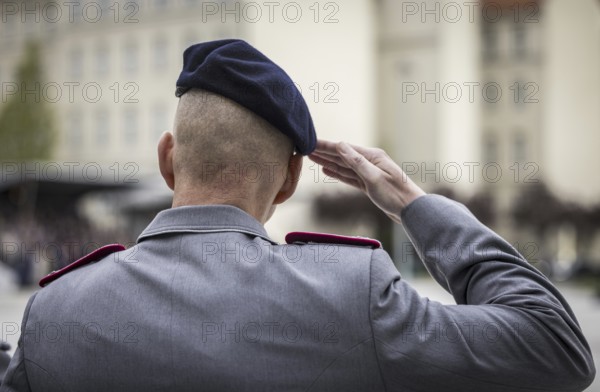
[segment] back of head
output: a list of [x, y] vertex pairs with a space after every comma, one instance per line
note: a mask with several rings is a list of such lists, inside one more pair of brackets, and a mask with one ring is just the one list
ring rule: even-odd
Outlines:
[[210, 191], [215, 195], [246, 197], [266, 197], [281, 185], [285, 179], [289, 159], [293, 152], [293, 143], [289, 138], [261, 117], [237, 103], [225, 97], [201, 89], [192, 89], [181, 96], [176, 115], [174, 131], [175, 140], [174, 169], [177, 178], [188, 186], [200, 187], [204, 191]]
[[247, 42], [235, 38], [194, 44], [185, 50], [183, 56], [183, 68], [177, 80], [175, 94], [180, 100], [175, 120], [174, 137], [166, 133], [159, 143], [159, 166], [168, 186], [175, 190], [173, 206], [223, 204], [234, 205], [246, 211], [263, 223], [269, 219], [277, 206], [290, 198], [296, 190], [302, 166], [302, 157], [313, 152], [316, 146], [316, 133], [308, 107], [296, 85], [284, 70]]

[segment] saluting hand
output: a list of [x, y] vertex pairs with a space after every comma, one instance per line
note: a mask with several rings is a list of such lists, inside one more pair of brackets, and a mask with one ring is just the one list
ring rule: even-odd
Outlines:
[[361, 190], [370, 198], [372, 202], [392, 219], [395, 223], [400, 223], [400, 214], [403, 208], [417, 198], [426, 194], [423, 190], [413, 182], [399, 166], [382, 149], [357, 146], [342, 142], [337, 143], [324, 140], [318, 140], [316, 150], [308, 157], [313, 161], [323, 166], [323, 173]]

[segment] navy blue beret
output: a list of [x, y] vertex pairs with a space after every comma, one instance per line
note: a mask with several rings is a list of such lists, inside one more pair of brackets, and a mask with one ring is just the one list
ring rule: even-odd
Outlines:
[[310, 154], [316, 147], [316, 133], [308, 107], [299, 90], [285, 71], [256, 49], [243, 40], [228, 39], [195, 44], [185, 50], [183, 56], [183, 68], [177, 81], [176, 96], [181, 97], [188, 89], [199, 88], [223, 96], [236, 102], [263, 118], [293, 141], [297, 151], [304, 155]]

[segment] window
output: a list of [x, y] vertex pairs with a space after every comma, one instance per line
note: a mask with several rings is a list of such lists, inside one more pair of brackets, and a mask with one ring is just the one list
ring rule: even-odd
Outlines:
[[525, 23], [519, 22], [521, 23], [515, 23], [513, 28], [514, 40], [514, 47], [513, 52], [515, 58], [520, 59], [524, 58], [526, 56], [527, 42], [526, 43], [527, 36], [527, 32]]
[[510, 89], [512, 93], [512, 98], [516, 106], [523, 109], [526, 100], [528, 83], [525, 82], [521, 79], [517, 79], [513, 84]]
[[155, 105], [152, 115], [152, 124], [153, 134], [156, 140], [157, 140], [163, 132], [168, 130], [168, 120], [167, 111], [164, 105]]
[[71, 148], [76, 149], [81, 148], [83, 141], [83, 117], [80, 111], [74, 111], [69, 114], [68, 121], [67, 143]]
[[138, 46], [132, 43], [128, 43], [123, 48], [123, 67], [124, 73], [130, 75], [137, 71], [138, 67]]
[[527, 157], [527, 144], [525, 134], [521, 131], [516, 131], [513, 137], [513, 158], [514, 162], [518, 162], [521, 163], [526, 161]]
[[43, 20], [39, 15], [37, 11], [31, 12], [24, 12], [28, 9], [26, 5], [23, 5], [24, 9], [21, 13], [21, 21], [25, 23], [23, 23], [26, 37], [33, 37], [37, 30], [39, 26], [41, 21]]
[[502, 86], [497, 82], [491, 81], [491, 78], [488, 78], [486, 82], [485, 80], [482, 85], [482, 96], [484, 105], [483, 106], [485, 111], [490, 111], [498, 109], [506, 98], [502, 95], [507, 93], [503, 91]]
[[153, 68], [158, 71], [162, 71], [167, 67], [168, 63], [168, 46], [167, 41], [165, 37], [159, 37], [154, 41], [152, 53], [153, 58], [152, 62], [153, 64]]
[[105, 110], [101, 110], [96, 113], [95, 120], [95, 142], [97, 146], [105, 146], [109, 144], [109, 137], [110, 139], [109, 130], [109, 113]]
[[109, 56], [109, 52], [108, 47], [104, 46], [105, 45], [101, 45], [97, 47], [95, 55], [95, 71], [98, 76], [106, 76], [109, 72], [110, 65]]
[[[54, 7], [49, 6], [44, 12], [44, 16], [42, 26], [43, 30], [42, 34], [52, 35], [56, 33], [58, 29], [58, 25], [62, 14], [58, 6]], [[49, 36], [46, 38], [50, 38]]]
[[19, 13], [12, 14], [4, 13], [3, 9], [2, 19], [3, 18], [2, 28], [0, 36], [6, 44], [13, 44], [14, 37], [19, 35], [18, 27], [21, 25], [21, 17]]
[[498, 163], [499, 154], [498, 153], [498, 144], [497, 139], [491, 132], [487, 132], [483, 139], [483, 164], [490, 163]]
[[129, 109], [124, 112], [123, 127], [124, 142], [128, 146], [135, 144], [138, 140], [138, 120], [137, 111], [134, 109]]
[[483, 57], [485, 61], [494, 61], [498, 59], [498, 40], [497, 23], [485, 22], [485, 20], [482, 24], [483, 51]]
[[79, 48], [72, 48], [69, 54], [69, 76], [75, 78], [80, 78], [83, 73], [83, 51]]

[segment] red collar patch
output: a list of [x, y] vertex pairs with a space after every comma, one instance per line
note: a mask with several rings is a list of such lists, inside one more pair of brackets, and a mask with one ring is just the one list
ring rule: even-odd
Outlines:
[[366, 237], [350, 236], [344, 236], [333, 234], [309, 232], [291, 232], [286, 235], [285, 239], [288, 244], [297, 243], [295, 242], [307, 243], [311, 242], [314, 243], [337, 244], [348, 245], [365, 246], [377, 249], [382, 247], [381, 243], [377, 240]]
[[60, 269], [52, 272], [41, 279], [39, 282], [40, 287], [43, 287], [49, 283], [57, 279], [63, 275], [79, 267], [101, 259], [113, 253], [127, 249], [123, 245], [117, 244], [109, 244], [101, 247]]

